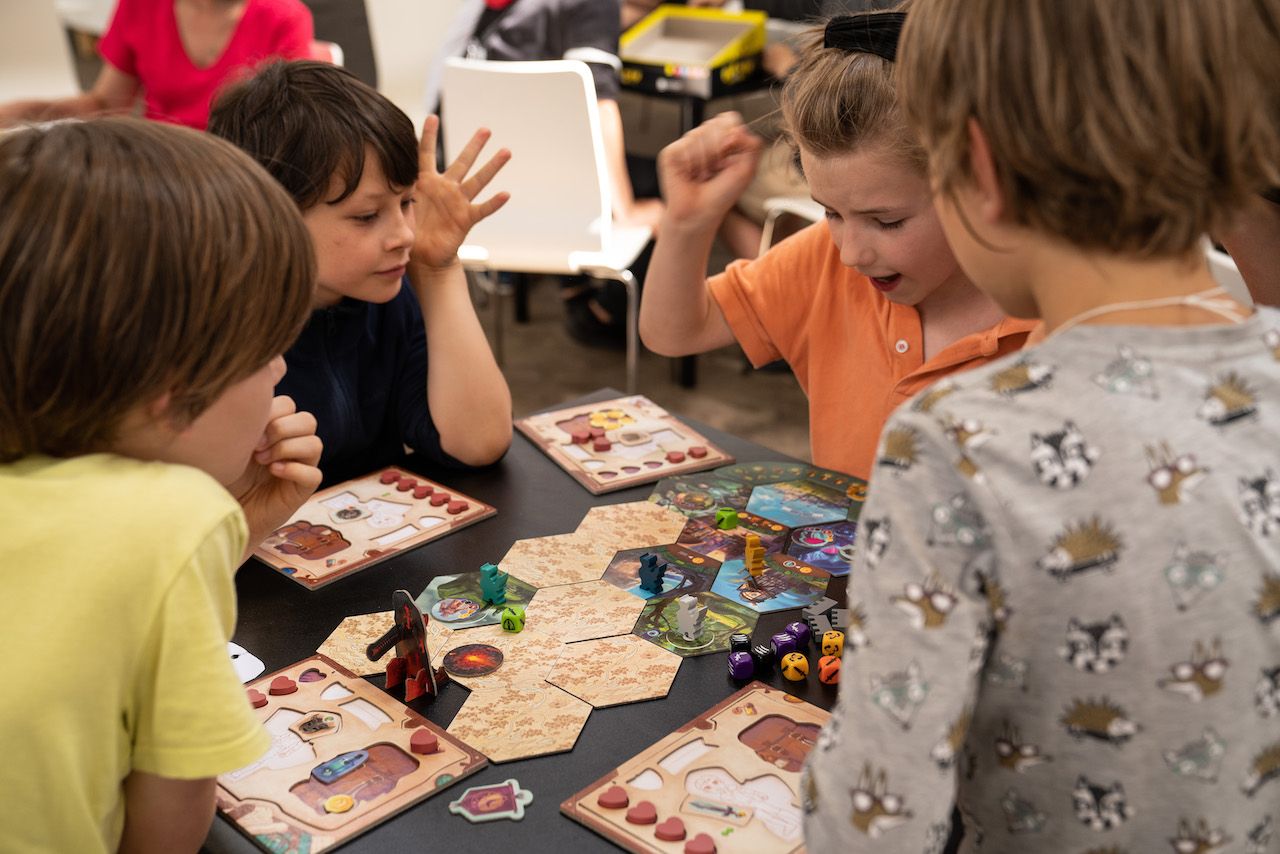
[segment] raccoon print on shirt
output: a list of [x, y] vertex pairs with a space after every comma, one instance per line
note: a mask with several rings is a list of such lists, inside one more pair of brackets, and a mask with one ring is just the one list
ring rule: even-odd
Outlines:
[[1043, 434], [1034, 431], [1031, 435], [1031, 462], [1038, 479], [1043, 484], [1056, 489], [1070, 489], [1081, 483], [1090, 473], [1100, 454], [1096, 446], [1090, 444], [1072, 420], [1067, 420], [1061, 429], [1055, 432]]
[[1212, 783], [1217, 781], [1223, 755], [1226, 751], [1227, 743], [1213, 728], [1205, 728], [1199, 738], [1182, 746], [1176, 750], [1164, 750], [1162, 755], [1167, 765], [1175, 774]]
[[870, 678], [870, 698], [873, 704], [883, 710], [902, 726], [904, 730], [909, 729], [915, 715], [927, 697], [929, 690], [929, 684], [923, 677], [919, 664], [915, 661], [911, 661], [905, 670], [879, 676], [874, 674]]
[[1221, 555], [1216, 555], [1203, 551], [1193, 551], [1180, 541], [1176, 546], [1170, 562], [1165, 568], [1163, 574], [1172, 594], [1175, 605], [1179, 611], [1185, 611], [1205, 594], [1217, 588], [1224, 578]]
[[1122, 824], [1134, 814], [1133, 808], [1129, 805], [1121, 783], [1117, 781], [1108, 786], [1099, 786], [1081, 774], [1078, 778], [1072, 794], [1077, 819], [1090, 828], [1096, 831], [1110, 830]]
[[1120, 347], [1118, 357], [1106, 365], [1103, 370], [1093, 376], [1093, 382], [1109, 393], [1141, 396], [1153, 399], [1158, 397], [1152, 362], [1147, 358], [1139, 355], [1130, 347]]
[[1250, 479], [1242, 478], [1238, 479], [1238, 495], [1240, 503], [1239, 519], [1251, 532], [1267, 537], [1280, 528], [1280, 480], [1271, 469], [1267, 469], [1262, 476]]
[[1091, 673], [1107, 673], [1123, 660], [1128, 650], [1129, 634], [1122, 618], [1114, 613], [1109, 620], [1086, 624], [1072, 617], [1068, 623], [1064, 645], [1059, 648], [1060, 655], [1076, 669]]
[[1255, 685], [1255, 707], [1260, 717], [1269, 718], [1280, 714], [1280, 665], [1261, 670], [1261, 677]]

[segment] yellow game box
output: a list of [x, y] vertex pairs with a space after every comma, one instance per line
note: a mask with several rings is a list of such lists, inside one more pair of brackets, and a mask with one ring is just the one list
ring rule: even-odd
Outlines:
[[763, 75], [761, 56], [766, 40], [766, 13], [759, 11], [727, 12], [721, 10], [664, 4], [623, 34], [620, 41], [621, 81], [624, 86], [645, 91], [695, 96], [707, 99], [730, 93], [758, 80]]

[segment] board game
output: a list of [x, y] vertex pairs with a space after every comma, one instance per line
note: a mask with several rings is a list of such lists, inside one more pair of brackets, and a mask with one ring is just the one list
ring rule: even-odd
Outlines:
[[803, 851], [801, 768], [830, 713], [776, 689], [755, 681], [562, 803], [561, 812], [632, 852], [681, 852], [689, 849], [758, 854], [780, 854]]
[[497, 514], [495, 508], [428, 479], [393, 467], [367, 476], [339, 484], [314, 494], [289, 521], [256, 547], [253, 555], [304, 587], [315, 590], [400, 553]]
[[267, 851], [317, 854], [341, 844], [487, 765], [485, 758], [474, 749], [326, 657], [318, 655], [258, 679], [248, 687], [249, 698], [272, 737], [272, 748], [257, 762], [217, 778], [217, 807], [238, 829]]
[[531, 416], [515, 421], [515, 427], [593, 494], [601, 494], [655, 481], [683, 473], [695, 472], [733, 463], [734, 458], [644, 396], [631, 396]]

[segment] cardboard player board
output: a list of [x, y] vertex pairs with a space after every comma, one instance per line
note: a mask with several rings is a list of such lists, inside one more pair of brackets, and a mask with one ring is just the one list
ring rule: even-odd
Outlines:
[[732, 463], [734, 458], [644, 396], [632, 396], [530, 416], [515, 422], [515, 427], [593, 494], [601, 494], [655, 481], [681, 473], [700, 471]]
[[497, 509], [425, 478], [394, 468], [390, 468], [319, 491], [296, 512], [286, 525], [278, 529], [253, 551], [256, 557], [303, 586], [314, 590], [384, 560], [494, 515]]
[[[756, 681], [620, 766], [561, 804], [562, 812], [631, 852], [681, 852], [687, 842], [705, 833], [721, 853], [780, 854], [803, 851], [801, 768], [830, 713], [776, 689]], [[686, 841], [662, 841], [656, 833], [677, 830], [682, 824]], [[657, 813], [647, 824], [626, 820], [646, 812]]]
[[261, 678], [249, 686], [251, 701], [264, 703], [257, 711], [273, 739], [270, 751], [257, 762], [218, 778], [217, 803], [219, 811], [262, 848], [272, 852], [321, 852], [341, 844], [487, 765], [480, 753], [326, 657], [318, 655]]

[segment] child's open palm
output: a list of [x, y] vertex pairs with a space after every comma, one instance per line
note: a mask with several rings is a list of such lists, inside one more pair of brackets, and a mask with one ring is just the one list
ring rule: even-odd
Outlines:
[[298, 412], [292, 398], [281, 395], [272, 400], [269, 417], [263, 436], [246, 469], [239, 479], [227, 487], [243, 508], [249, 527], [249, 549], [254, 548], [273, 531], [284, 525], [293, 514], [314, 492], [322, 480], [322, 474], [317, 466], [322, 452], [322, 442], [316, 434], [316, 419], [309, 412]]
[[501, 149], [471, 176], [467, 177], [491, 133], [486, 129], [477, 130], [455, 161], [442, 172], [437, 171], [435, 155], [439, 118], [430, 115], [425, 121], [419, 149], [420, 171], [415, 190], [416, 210], [416, 235], [412, 254], [414, 261], [433, 267], [444, 267], [452, 264], [460, 247], [473, 226], [502, 207], [510, 197], [506, 192], [497, 193], [481, 203], [473, 203], [475, 199], [510, 158], [510, 150]]

